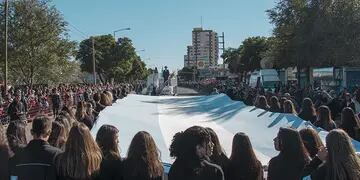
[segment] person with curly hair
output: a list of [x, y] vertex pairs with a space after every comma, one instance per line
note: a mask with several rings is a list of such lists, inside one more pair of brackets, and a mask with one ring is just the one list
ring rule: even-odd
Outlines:
[[175, 158], [175, 161], [172, 165], [169, 172], [168, 176], [168, 180], [224, 180], [224, 175], [222, 170], [220, 166], [213, 164], [209, 162], [209, 158], [212, 154], [213, 145], [211, 139], [209, 132], [205, 128], [198, 126], [193, 126], [182, 132], [176, 133], [173, 138], [172, 142], [170, 146], [170, 156]]

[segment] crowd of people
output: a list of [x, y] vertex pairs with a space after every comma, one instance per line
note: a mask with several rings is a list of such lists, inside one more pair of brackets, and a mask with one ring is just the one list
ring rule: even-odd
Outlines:
[[[194, 126], [175, 134], [169, 147], [170, 155], [175, 160], [167, 174], [165, 172], [155, 140], [148, 132], [140, 131], [132, 138], [126, 157], [121, 157], [119, 146], [119, 130], [111, 125], [103, 125], [96, 134], [96, 138], [92, 137], [90, 131], [100, 112], [118, 99], [124, 98], [132, 90], [130, 85], [75, 87], [76, 91], [82, 92], [71, 100], [66, 100], [66, 92], [74, 92], [72, 86], [61, 85], [56, 88], [45, 90], [51, 100], [52, 114], [41, 113], [32, 120], [31, 129], [32, 140], [26, 136], [27, 121], [23, 120], [24, 110], [30, 96], [24, 98], [21, 90], [14, 90], [15, 112], [8, 125], [0, 125], [0, 179], [24, 179], [89, 180], [93, 179], [148, 180], [160, 180], [166, 178], [170, 180], [253, 180], [298, 180], [309, 177], [314, 180], [358, 180], [360, 176], [360, 158], [356, 154], [350, 138], [358, 138], [359, 122], [355, 106], [347, 104], [340, 113], [340, 118], [338, 122], [332, 119], [338, 118], [333, 114], [329, 105], [313, 103], [312, 98], [304, 98], [302, 103], [298, 108], [295, 103], [300, 104], [287, 91], [279, 101], [279, 96], [259, 93], [246, 103], [251, 103], [259, 108], [275, 112], [292, 113], [320, 127], [329, 131], [326, 140], [326, 148], [315, 129], [307, 128], [299, 131], [289, 128], [280, 128], [277, 135], [274, 139], [274, 149], [280, 153], [271, 159], [269, 164], [262, 164], [255, 153], [249, 137], [244, 133], [240, 132], [234, 135], [231, 154], [227, 156], [223, 149], [215, 131], [210, 128]], [[225, 91], [233, 98], [237, 99], [230, 91]], [[328, 93], [322, 92], [328, 97]]]
[[[140, 131], [132, 139], [126, 157], [121, 157], [118, 146], [119, 140], [119, 130], [111, 125], [103, 125], [97, 133], [96, 138], [92, 137], [89, 127], [82, 122], [74, 121], [68, 129], [55, 130], [59, 126], [66, 126], [61, 122], [56, 121], [44, 116], [38, 116], [33, 120], [31, 132], [33, 139], [27, 144], [23, 124], [19, 124], [15, 129], [18, 133], [8, 132], [13, 130], [0, 129], [0, 156], [1, 164], [0, 179], [7, 179], [14, 177], [20, 179], [89, 180], [93, 179], [106, 180], [160, 180], [165, 179], [164, 167], [160, 159], [160, 153], [154, 140], [148, 132]], [[170, 148], [170, 154], [175, 160], [168, 173], [167, 180], [264, 180], [266, 171], [268, 180], [299, 180], [309, 176], [314, 180], [332, 179], [347, 180], [357, 180], [360, 176], [360, 158], [356, 155], [349, 136], [344, 130], [338, 129], [331, 130], [326, 139], [326, 149], [322, 143], [315, 129], [303, 129], [299, 132], [289, 128], [280, 128], [278, 134], [274, 139], [274, 148], [280, 153], [271, 159], [266, 170], [255, 154], [249, 137], [241, 132], [234, 134], [231, 153], [228, 159], [216, 134], [212, 129], [198, 126], [194, 126], [174, 135]], [[61, 132], [62, 135], [52, 135]]]
[[[129, 84], [124, 84], [112, 85], [108, 84], [104, 85], [85, 85], [87, 84], [71, 85], [62, 84], [56, 87], [42, 86], [36, 86], [31, 88], [27, 86], [25, 87], [12, 87], [6, 91], [2, 88], [0, 99], [0, 123], [5, 124], [14, 121], [31, 121], [32, 118], [39, 114], [52, 114], [55, 118], [62, 109], [68, 111], [76, 110], [78, 105], [84, 110], [94, 107], [95, 111], [99, 112], [98, 106], [101, 99], [103, 104], [109, 105], [112, 102], [106, 102], [105, 94], [109, 94], [111, 92], [114, 100], [124, 97], [130, 90], [133, 90], [133, 86]], [[86, 102], [80, 105], [79, 102]], [[81, 113], [76, 115], [82, 115]], [[94, 114], [96, 118], [96, 113], [94, 113]]]
[[345, 130], [353, 139], [360, 141], [360, 88], [356, 88], [352, 91], [346, 90], [346, 89], [338, 93], [333, 90], [328, 91], [309, 87], [301, 89], [294, 85], [280, 86], [275, 88], [274, 90], [270, 89], [266, 90], [263, 88], [253, 88], [245, 84], [225, 85], [219, 86], [213, 90], [213, 94], [224, 93], [228, 95], [232, 99], [242, 101], [247, 105], [252, 106], [272, 112], [293, 114], [306, 121], [310, 122], [314, 125], [328, 131], [338, 128]]

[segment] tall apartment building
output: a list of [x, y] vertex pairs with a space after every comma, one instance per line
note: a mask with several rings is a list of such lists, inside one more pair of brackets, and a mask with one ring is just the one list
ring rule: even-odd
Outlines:
[[187, 47], [187, 55], [184, 56], [184, 66], [187, 67], [192, 67], [196, 66], [198, 69], [202, 69], [210, 67], [215, 66], [218, 64], [219, 54], [219, 48], [218, 46], [219, 42], [217, 33], [211, 30], [204, 30], [201, 28], [194, 28], [192, 32], [192, 45]]

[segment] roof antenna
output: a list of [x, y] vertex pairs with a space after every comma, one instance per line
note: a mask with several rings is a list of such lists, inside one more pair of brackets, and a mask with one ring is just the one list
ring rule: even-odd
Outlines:
[[201, 28], [203, 28], [203, 16], [201, 16]]

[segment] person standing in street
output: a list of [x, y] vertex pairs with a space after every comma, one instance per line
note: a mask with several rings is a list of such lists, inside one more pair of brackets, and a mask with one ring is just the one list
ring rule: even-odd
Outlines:
[[14, 99], [9, 106], [8, 111], [8, 115], [10, 116], [10, 120], [13, 121], [19, 120], [24, 121], [26, 120], [26, 105], [22, 100], [21, 93], [18, 91], [17, 91]]
[[60, 98], [60, 94], [58, 93], [56, 88], [55, 88], [53, 89], [52, 90], [51, 98], [52, 104], [54, 117], [56, 117], [58, 115], [60, 107], [61, 100]]
[[164, 83], [169, 84], [165, 82], [167, 82], [170, 75], [169, 70], [168, 71], [167, 66], [165, 66], [165, 70], [163, 70], [163, 73]]

